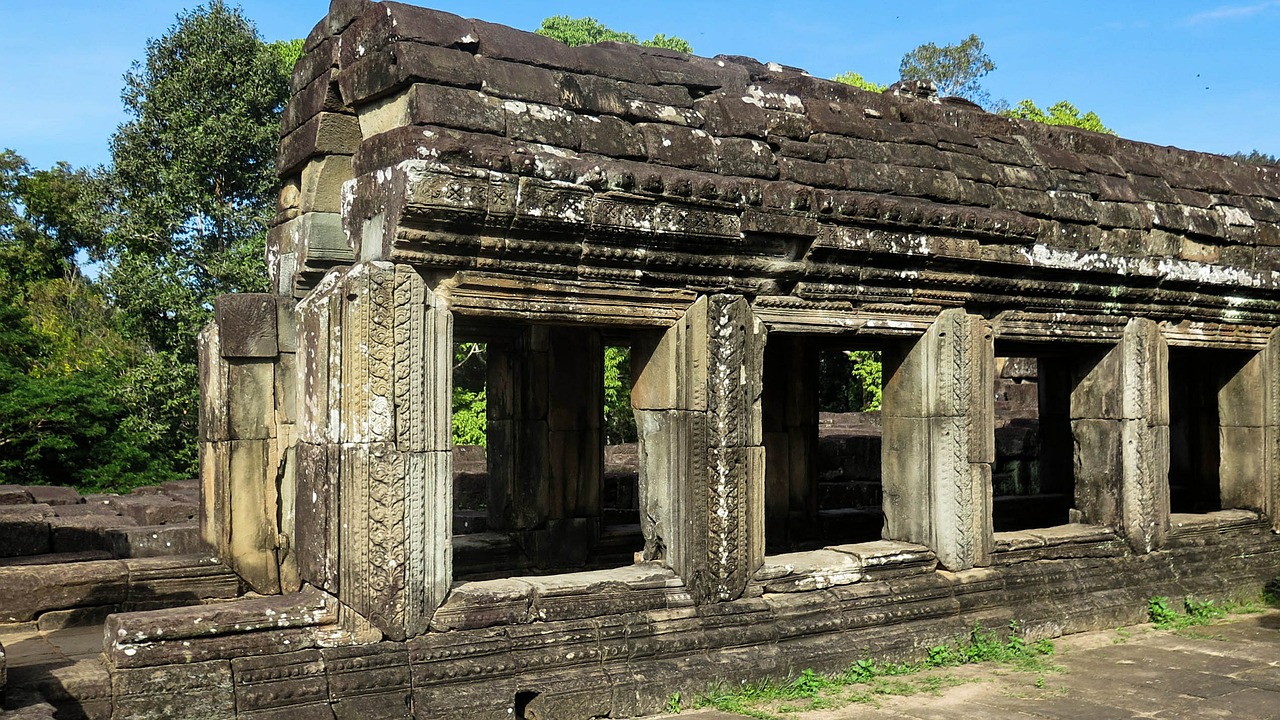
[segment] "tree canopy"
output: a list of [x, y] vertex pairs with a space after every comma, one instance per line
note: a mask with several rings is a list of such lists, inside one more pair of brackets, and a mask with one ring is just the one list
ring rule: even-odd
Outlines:
[[1063, 100], [1051, 106], [1046, 110], [1042, 110], [1031, 99], [1024, 99], [1012, 108], [1001, 113], [1006, 116], [1030, 120], [1048, 125], [1073, 127], [1108, 134], [1115, 134], [1113, 130], [1105, 126], [1097, 115], [1091, 111], [1082, 115], [1077, 107], [1068, 101]]
[[997, 68], [985, 51], [983, 41], [974, 33], [967, 38], [958, 44], [939, 46], [934, 43], [923, 44], [903, 56], [900, 65], [900, 79], [905, 80], [920, 80], [933, 81], [937, 86], [940, 95], [961, 97], [985, 106], [990, 103], [990, 95], [977, 81]]
[[607, 41], [614, 41], [668, 49], [688, 53], [694, 52], [691, 44], [679, 37], [657, 33], [649, 40], [642, 41], [633, 33], [612, 30], [593, 17], [572, 18], [567, 15], [557, 15], [545, 18], [535, 32], [540, 35], [550, 37], [570, 46], [578, 46]]
[[864, 78], [860, 73], [849, 71], [835, 76], [832, 80], [872, 92], [883, 92], [887, 86], [875, 83]]

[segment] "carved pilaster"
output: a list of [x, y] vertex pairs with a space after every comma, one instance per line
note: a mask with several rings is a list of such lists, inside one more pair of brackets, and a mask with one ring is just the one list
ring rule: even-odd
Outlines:
[[411, 268], [384, 263], [362, 263], [340, 276], [331, 275], [299, 306], [302, 440], [296, 520], [299, 538], [308, 541], [300, 571], [303, 580], [336, 593], [341, 601], [391, 638], [402, 638], [423, 632], [435, 607], [442, 601], [451, 580], [452, 463], [449, 432], [451, 393], [452, 333], [450, 313]]
[[1265, 510], [1271, 521], [1273, 530], [1280, 533], [1280, 328], [1270, 334], [1265, 350], [1261, 353], [1262, 375], [1260, 379], [1263, 398], [1263, 468], [1262, 479]]
[[960, 570], [987, 564], [991, 541], [991, 466], [994, 461], [994, 352], [990, 326], [981, 318], [957, 309], [945, 310], [923, 336], [899, 358], [890, 358], [885, 369], [882, 455], [886, 538], [929, 545], [947, 569]]
[[1123, 414], [1122, 446], [1121, 529], [1134, 552], [1145, 553], [1159, 548], [1168, 530], [1170, 505], [1169, 499], [1170, 425], [1168, 394], [1168, 348], [1156, 322], [1134, 317], [1126, 326], [1120, 347], [1123, 360], [1122, 410]]
[[633, 399], [640, 435], [642, 512], [648, 557], [664, 559], [686, 582], [700, 602], [718, 602], [740, 597], [749, 576], [763, 562], [764, 455], [760, 419], [761, 376], [765, 331], [744, 299], [720, 295], [698, 300], [683, 319], [652, 344], [638, 344], [632, 359], [637, 369]]

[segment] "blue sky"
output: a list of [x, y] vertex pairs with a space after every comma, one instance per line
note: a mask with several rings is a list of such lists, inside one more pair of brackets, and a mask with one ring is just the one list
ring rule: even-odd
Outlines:
[[[436, 0], [434, 8], [532, 30], [547, 15], [594, 16], [612, 27], [646, 37], [658, 32], [686, 37], [699, 55], [736, 54], [797, 66], [823, 78], [852, 69], [879, 83], [895, 81], [901, 55], [923, 42], [954, 43], [976, 32], [998, 68], [983, 81], [992, 96], [1014, 102], [1029, 97], [1044, 107], [1065, 98], [1084, 110], [1093, 110], [1120, 135], [1159, 144], [1222, 153], [1255, 149], [1280, 156], [1280, 0], [1241, 0], [1222, 4], [1176, 0], [951, 2], [926, 0], [909, 3], [809, 1], [804, 3], [705, 0], [627, 2]], [[0, 147], [11, 147], [40, 168], [62, 159], [78, 166], [108, 162], [110, 134], [125, 118], [119, 98], [123, 74], [144, 55], [147, 39], [162, 36], [182, 11], [199, 3], [167, 0], [50, 0], [48, 4], [16, 0], [0, 0], [0, 44], [5, 62], [0, 78]], [[328, 10], [323, 0], [243, 0], [240, 4], [266, 40], [303, 37]]]

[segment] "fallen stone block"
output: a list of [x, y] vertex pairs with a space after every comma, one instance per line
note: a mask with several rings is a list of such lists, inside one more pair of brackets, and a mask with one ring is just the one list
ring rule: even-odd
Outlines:
[[120, 527], [112, 528], [106, 532], [106, 547], [116, 558], [146, 558], [196, 554], [209, 554], [213, 552], [200, 536], [198, 523], [193, 521], [152, 526]]
[[99, 560], [110, 560], [114, 559], [113, 555], [109, 552], [101, 550], [89, 550], [80, 552], [60, 553], [52, 553], [5, 558], [0, 558], [0, 567], [32, 566], [45, 565], [58, 565]]
[[85, 501], [74, 488], [59, 486], [28, 486], [24, 489], [32, 498], [35, 503], [44, 503], [52, 506], [61, 505], [73, 505], [82, 503]]
[[113, 505], [124, 515], [133, 519], [137, 525], [148, 526], [187, 522], [195, 518], [198, 511], [196, 503], [178, 502], [167, 495], [155, 494], [153, 495], [138, 495], [124, 496], [114, 501]]
[[48, 520], [54, 515], [47, 504], [26, 504], [18, 505], [0, 506], [0, 557], [11, 557], [42, 554], [50, 552], [51, 538]]
[[51, 551], [57, 553], [67, 553], [111, 549], [107, 531], [114, 528], [136, 524], [132, 518], [119, 515], [87, 514], [67, 517], [56, 517], [49, 519], [51, 538]]
[[46, 611], [123, 602], [127, 598], [128, 570], [121, 561], [105, 560], [56, 565], [30, 566], [17, 566], [0, 568], [0, 622], [24, 622], [34, 620]]
[[152, 609], [199, 603], [208, 599], [230, 599], [238, 596], [241, 591], [240, 581], [233, 571], [209, 555], [185, 555], [176, 557], [133, 558], [122, 560], [128, 572], [128, 604], [130, 609]]
[[14, 485], [0, 485], [0, 505], [16, 505], [29, 504], [34, 502], [29, 493], [23, 487]]

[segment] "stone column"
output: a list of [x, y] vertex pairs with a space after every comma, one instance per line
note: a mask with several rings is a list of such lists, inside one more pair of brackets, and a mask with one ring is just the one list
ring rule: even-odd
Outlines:
[[1276, 421], [1268, 418], [1268, 400], [1272, 395], [1269, 385], [1268, 364], [1276, 355], [1269, 344], [1265, 350], [1234, 364], [1222, 363], [1227, 374], [1216, 396], [1219, 440], [1219, 500], [1223, 509], [1246, 509], [1268, 513], [1272, 494], [1269, 467], [1268, 427]]
[[717, 294], [699, 299], [679, 322], [659, 337], [639, 338], [633, 348], [634, 385], [632, 395], [640, 439], [641, 514], [648, 559], [662, 559], [682, 577], [698, 603], [722, 602], [740, 597], [750, 577], [764, 560], [764, 449], [761, 436], [760, 401], [765, 330], [743, 298]]
[[200, 428], [202, 538], [258, 593], [275, 593], [297, 589], [296, 565], [289, 550], [290, 513], [283, 511], [282, 500], [292, 498], [292, 467], [288, 460], [292, 452], [294, 420], [294, 337], [290, 301], [267, 294], [222, 295], [215, 302], [215, 319], [199, 336], [201, 391]]
[[991, 541], [991, 475], [994, 458], [994, 353], [991, 329], [984, 319], [957, 308], [944, 311], [924, 335], [901, 358], [886, 358], [882, 417], [884, 430], [882, 455], [886, 538], [924, 544], [934, 550], [943, 566], [954, 571], [988, 564]]
[[763, 439], [766, 450], [766, 536], [771, 544], [786, 547], [790, 542], [815, 535], [818, 505], [817, 500], [818, 388], [818, 354], [812, 343], [802, 337], [771, 337], [765, 353], [762, 398]]
[[603, 348], [599, 331], [587, 328], [531, 326], [515, 341], [489, 343], [487, 387], [491, 525], [512, 533], [534, 562], [543, 567], [568, 567], [585, 563], [599, 533], [600, 495], [603, 473]]
[[1263, 368], [1261, 382], [1264, 401], [1263, 466], [1262, 480], [1264, 487], [1265, 511], [1271, 520], [1274, 531], [1280, 532], [1280, 328], [1270, 334], [1266, 347], [1261, 355]]
[[1075, 443], [1076, 508], [1083, 522], [1111, 527], [1124, 534], [1134, 552], [1147, 553], [1159, 547], [1167, 531], [1169, 508], [1168, 472], [1169, 460], [1168, 349], [1155, 322], [1135, 317], [1126, 326], [1122, 340], [1095, 364], [1085, 369], [1071, 396], [1072, 429]]
[[343, 274], [330, 273], [299, 306], [302, 362], [299, 379], [302, 398], [296, 519], [302, 579], [329, 591], [393, 640], [424, 633], [433, 612], [446, 595], [451, 579], [452, 459], [450, 443], [452, 315], [412, 268], [380, 262], [358, 263]]

